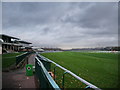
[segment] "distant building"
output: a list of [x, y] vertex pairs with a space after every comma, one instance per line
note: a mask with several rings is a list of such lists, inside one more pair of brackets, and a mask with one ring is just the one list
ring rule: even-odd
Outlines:
[[20, 41], [20, 39], [15, 37], [9, 36], [4, 34], [0, 34], [0, 42], [2, 46], [2, 53], [5, 53], [16, 52], [20, 51], [22, 47], [29, 47], [27, 46], [31, 47], [28, 45], [33, 43], [29, 43], [24, 41]]
[[34, 51], [39, 52], [44, 52], [44, 50], [39, 47], [32, 47]]
[[59, 48], [40, 48], [43, 49], [45, 51], [61, 51], [63, 49]]

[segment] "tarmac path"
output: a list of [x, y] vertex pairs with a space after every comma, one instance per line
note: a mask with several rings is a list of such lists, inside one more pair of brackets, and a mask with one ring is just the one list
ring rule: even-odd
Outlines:
[[[15, 71], [6, 72], [2, 72], [2, 86], [3, 90], [6, 88], [16, 88], [16, 90], [18, 90], [18, 88], [20, 89], [24, 88], [22, 89], [26, 88], [30, 88], [35, 89], [36, 87], [34, 78], [34, 74], [33, 76], [28, 76], [24, 75], [26, 74], [26, 68], [24, 67], [25, 68], [15, 70]], [[35, 62], [34, 64], [35, 60], [35, 54], [33, 54], [29, 56], [28, 59], [28, 64], [33, 64], [34, 66]]]

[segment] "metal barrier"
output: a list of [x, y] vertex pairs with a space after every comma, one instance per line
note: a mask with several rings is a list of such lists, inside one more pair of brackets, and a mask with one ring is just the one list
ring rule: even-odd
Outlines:
[[52, 70], [51, 69], [51, 62], [47, 60], [42, 58], [38, 55], [37, 56], [39, 59], [43, 64], [47, 70], [48, 71]]
[[16, 56], [16, 66], [23, 61], [25, 57], [33, 53], [34, 52], [26, 52], [20, 55]]
[[[96, 90], [101, 90], [101, 89], [92, 84], [78, 76], [69, 70], [68, 70], [65, 68], [56, 63], [49, 59], [37, 53], [37, 56], [43, 60], [48, 61], [54, 64], [55, 64], [54, 71], [54, 77], [55, 75], [56, 67], [58, 67], [62, 69], [63, 70], [64, 70], [63, 76], [62, 79], [62, 88], [64, 88], [64, 82], [65, 74], [68, 73], [83, 83], [87, 85], [85, 88], [88, 89], [86, 88], [98, 89]], [[55, 81], [55, 76], [54, 79]]]
[[59, 87], [50, 75], [46, 69], [41, 61], [40, 61], [38, 57], [35, 57], [35, 74], [37, 77], [39, 81], [39, 87], [42, 88], [52, 88], [50, 89], [60, 90], [60, 88]]

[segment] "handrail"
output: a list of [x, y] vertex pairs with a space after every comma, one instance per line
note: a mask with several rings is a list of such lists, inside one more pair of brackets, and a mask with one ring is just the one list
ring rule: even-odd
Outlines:
[[16, 67], [19, 63], [23, 62], [25, 57], [30, 54], [30, 52], [26, 52], [22, 54], [16, 56]]
[[21, 56], [25, 54], [27, 54], [27, 52], [26, 52], [24, 53], [23, 53], [19, 55], [15, 56], [17, 57]]
[[[50, 62], [44, 58], [41, 59], [47, 62]], [[40, 59], [42, 57], [37, 54], [37, 55]]]
[[40, 58], [36, 57], [34, 58], [39, 62], [37, 62], [39, 66], [41, 66], [42, 69], [48, 81], [52, 86], [55, 90], [60, 90], [59, 86], [55, 83], [57, 82], [55, 82], [47, 71], [43, 64], [42, 63], [39, 59]]
[[61, 68], [61, 69], [75, 77], [77, 79], [89, 86], [89, 87], [94, 89], [101, 90], [101, 89], [94, 85], [83, 79], [75, 74], [69, 70], [68, 70], [60, 65], [49, 59], [39, 54], [37, 54], [38, 56], [42, 58], [47, 60], [48, 61], [49, 61], [54, 64], [58, 67]]

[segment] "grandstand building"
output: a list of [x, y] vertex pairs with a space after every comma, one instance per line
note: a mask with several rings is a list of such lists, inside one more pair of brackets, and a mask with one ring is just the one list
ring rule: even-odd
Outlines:
[[[0, 42], [2, 46], [2, 53], [7, 53], [14, 52], [18, 52], [22, 49], [21, 48], [25, 47], [24, 48], [28, 47], [26, 48], [30, 47], [28, 48], [32, 47], [28, 44], [33, 44], [25, 41], [22, 41], [18, 38], [10, 36], [4, 34], [0, 34]], [[27, 50], [26, 49], [26, 51], [27, 51]]]
[[32, 51], [32, 46], [29, 45], [32, 44], [32, 43], [24, 41], [19, 40], [18, 43], [22, 46], [19, 51]]

